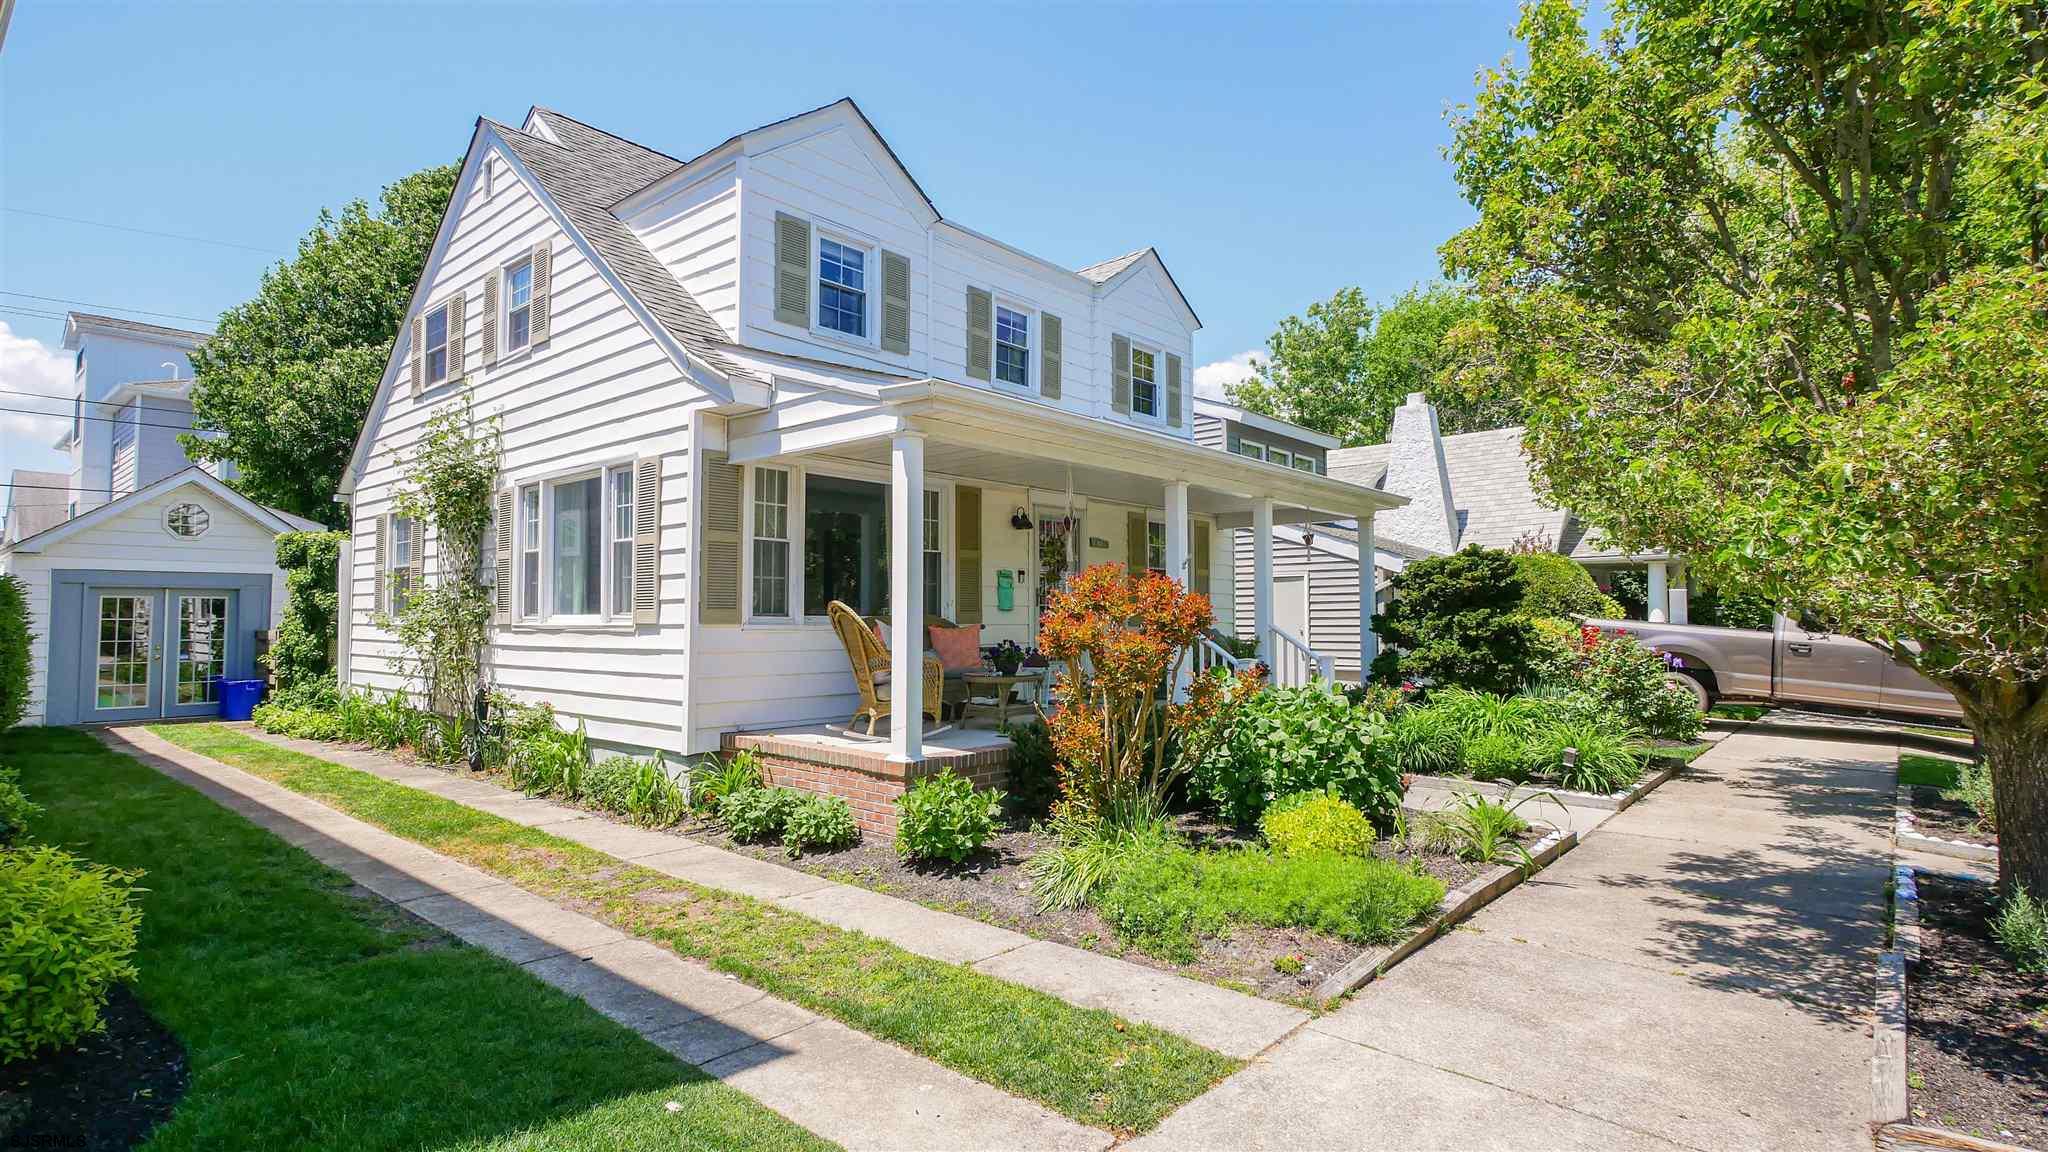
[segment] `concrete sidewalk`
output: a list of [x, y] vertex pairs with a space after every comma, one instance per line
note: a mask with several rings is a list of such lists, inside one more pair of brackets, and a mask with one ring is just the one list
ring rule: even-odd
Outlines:
[[169, 743], [139, 727], [101, 731], [104, 742], [211, 797], [376, 893], [474, 946], [494, 952], [803, 1126], [850, 1149], [1063, 1149], [1092, 1152], [1110, 1147], [1113, 1137], [773, 996], [458, 862], [260, 778]]
[[1632, 808], [1609, 818], [1571, 854], [1365, 990], [1348, 1006], [1310, 1025], [1130, 1146], [1134, 1149], [1868, 1149], [1871, 1041], [1867, 1029], [1876, 956], [1882, 941], [1896, 754], [1893, 746], [1736, 734]]
[[995, 978], [1035, 989], [1081, 1007], [1103, 1009], [1129, 1020], [1151, 1025], [1226, 1055], [1245, 1060], [1267, 1049], [1310, 1018], [1304, 1010], [1141, 965], [1016, 932], [695, 841], [675, 833], [638, 828], [589, 812], [512, 792], [494, 783], [406, 763], [382, 752], [273, 735], [247, 724], [229, 725], [251, 737], [366, 772], [482, 810], [696, 884], [770, 901], [813, 919], [889, 941], [904, 950], [949, 963], [967, 965]]

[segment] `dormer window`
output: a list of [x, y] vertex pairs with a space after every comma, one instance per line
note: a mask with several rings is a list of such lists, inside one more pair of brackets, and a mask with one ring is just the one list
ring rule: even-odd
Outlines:
[[449, 330], [449, 319], [448, 306], [444, 305], [428, 313], [425, 319], [424, 364], [426, 383], [430, 386], [445, 381], [449, 374], [448, 338]]
[[1025, 313], [997, 304], [994, 309], [994, 374], [998, 381], [1021, 387], [1029, 387], [1029, 363], [1030, 359], [1029, 316]]
[[865, 284], [867, 254], [864, 250], [827, 237], [820, 237], [818, 251], [818, 323], [821, 328], [866, 340], [867, 291]]
[[531, 340], [533, 271], [532, 258], [528, 256], [507, 267], [504, 273], [504, 286], [506, 306], [505, 325], [505, 351], [509, 353], [526, 348]]
[[1133, 346], [1131, 355], [1132, 410], [1134, 414], [1156, 419], [1160, 414], [1159, 392], [1155, 354], [1148, 350]]

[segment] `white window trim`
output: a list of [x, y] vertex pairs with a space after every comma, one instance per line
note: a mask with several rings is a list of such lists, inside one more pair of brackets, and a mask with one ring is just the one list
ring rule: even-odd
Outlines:
[[[385, 564], [380, 576], [387, 591], [386, 601], [392, 617], [402, 617], [405, 606], [399, 602], [396, 574], [414, 567], [419, 569], [423, 586], [425, 575], [424, 556], [409, 556], [405, 565], [399, 562], [400, 545], [410, 554], [412, 545], [411, 518], [393, 510], [386, 514], [387, 545], [385, 549]], [[421, 589], [421, 585], [409, 585], [410, 593], [417, 594]], [[425, 549], [425, 534], [423, 525], [421, 533], [421, 551]], [[401, 531], [401, 525], [409, 526]]]
[[[810, 262], [807, 270], [810, 286], [807, 328], [813, 337], [869, 351], [879, 351], [880, 242], [812, 216]], [[863, 336], [858, 337], [821, 325], [818, 311], [822, 305], [821, 273], [822, 243], [828, 239], [843, 246], [863, 251]]]
[[1268, 463], [1292, 469], [1294, 456], [1290, 450], [1273, 446], [1267, 446], [1265, 458]]
[[[1166, 410], [1167, 406], [1165, 372], [1166, 366], [1165, 353], [1160, 346], [1131, 337], [1129, 342], [1132, 359], [1127, 365], [1130, 378], [1130, 400], [1128, 417], [1132, 422], [1163, 427], [1166, 425]], [[1135, 355], [1143, 351], [1153, 358], [1153, 381], [1156, 413], [1148, 414], [1141, 412], [1136, 404], [1138, 379], [1135, 372]]]
[[[514, 572], [515, 624], [538, 624], [545, 618], [544, 576], [546, 567], [544, 549], [545, 522], [541, 502], [541, 490], [538, 482], [516, 484], [514, 491]], [[535, 577], [532, 602], [528, 602], [524, 570], [525, 558], [530, 551], [535, 556]], [[530, 490], [535, 495], [534, 514], [530, 527], [526, 512], [526, 495]], [[542, 539], [534, 538], [537, 531]]]
[[[609, 476], [621, 468], [632, 474], [636, 462], [630, 458], [616, 458], [518, 478], [513, 483], [516, 526], [514, 537], [514, 628], [564, 628], [590, 630], [623, 630], [632, 629], [633, 605], [610, 605], [613, 570], [612, 506], [610, 501]], [[596, 614], [555, 614], [552, 609], [554, 587], [551, 559], [554, 489], [562, 483], [595, 478], [599, 486], [600, 612]], [[540, 524], [538, 589], [538, 611], [529, 615], [521, 565], [529, 543], [523, 508], [523, 491], [537, 486], [540, 492]]]
[[[744, 597], [741, 628], [765, 631], [802, 629], [815, 630], [831, 628], [829, 616], [804, 614], [804, 575], [807, 538], [805, 480], [812, 475], [890, 485], [888, 468], [841, 461], [826, 463], [780, 463], [745, 466], [743, 478], [740, 588]], [[756, 616], [753, 603], [754, 505], [757, 474], [764, 468], [789, 473], [787, 516], [789, 549], [788, 616]], [[927, 474], [924, 490], [940, 494], [940, 605], [925, 605], [925, 614], [953, 618], [956, 556], [953, 539], [954, 479]], [[918, 579], [922, 580], [922, 507], [919, 503], [920, 561]]]
[[529, 281], [529, 300], [526, 307], [529, 313], [528, 339], [526, 343], [515, 349], [509, 346], [511, 295], [510, 277], [513, 270], [522, 264], [531, 266], [533, 253], [529, 250], [502, 265], [499, 270], [499, 313], [496, 317], [499, 347], [496, 359], [501, 366], [507, 361], [527, 356], [532, 353], [534, 342], [531, 335], [532, 303], [531, 277]]
[[[1158, 571], [1172, 575], [1167, 569], [1167, 555], [1169, 548], [1165, 530], [1166, 526], [1163, 510], [1148, 510], [1147, 521], [1146, 557], [1148, 571]], [[1161, 530], [1160, 553], [1160, 565], [1156, 570], [1150, 566], [1151, 555], [1151, 545], [1150, 532], [1155, 525]]]
[[[448, 383], [458, 376], [457, 368], [446, 353], [453, 334], [450, 299], [444, 299], [438, 304], [427, 309], [423, 316], [421, 328], [422, 346], [420, 353], [421, 379], [423, 388], [435, 388]], [[435, 313], [443, 313], [444, 337], [440, 346], [444, 352], [444, 373], [438, 379], [432, 376], [431, 353], [435, 346], [431, 342], [431, 321]]]
[[[1267, 460], [1267, 446], [1262, 442], [1240, 437], [1235, 453], [1244, 457], [1262, 461]], [[1245, 451], [1247, 448], [1256, 449], [1256, 452]]]
[[[1003, 296], [991, 291], [992, 305], [990, 311], [990, 337], [991, 343], [990, 382], [994, 387], [1010, 389], [1019, 393], [1037, 394], [1038, 382], [1036, 372], [1039, 356], [1042, 322], [1038, 308], [1014, 298]], [[1005, 308], [1026, 318], [1025, 379], [1021, 384], [1004, 380], [997, 374], [998, 348], [1002, 342], [997, 338], [999, 327], [996, 321], [996, 310]]]

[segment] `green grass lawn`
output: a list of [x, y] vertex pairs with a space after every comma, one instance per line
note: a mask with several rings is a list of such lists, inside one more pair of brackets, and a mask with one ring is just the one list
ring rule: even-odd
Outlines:
[[704, 888], [648, 869], [633, 867], [587, 847], [361, 771], [271, 744], [218, 725], [165, 725], [151, 730], [174, 743], [263, 777], [687, 956], [697, 958], [758, 987], [1093, 1126], [1142, 1132], [1234, 1070], [1240, 1063], [1153, 1027], [1132, 1023], [954, 965], [912, 954], [884, 941], [824, 924], [745, 897]]
[[1951, 790], [1958, 785], [1961, 762], [1922, 754], [1902, 752], [1899, 757], [1898, 772], [1901, 784]]
[[1769, 705], [1734, 702], [1721, 702], [1713, 705], [1708, 712], [1709, 717], [1745, 721], [1757, 720], [1770, 710]]
[[1688, 745], [1657, 746], [1651, 752], [1652, 769], [1661, 765], [1680, 764], [1688, 764], [1716, 746], [1713, 742], [1699, 741]]
[[145, 1004], [186, 1045], [192, 1077], [188, 1093], [147, 1145], [152, 1151], [241, 1149], [819, 1149], [833, 1147], [505, 961], [425, 926], [229, 810], [75, 730], [27, 729], [0, 736], [0, 761], [21, 769], [23, 789], [47, 810], [31, 826], [32, 835], [112, 866], [144, 869], [137, 991]]

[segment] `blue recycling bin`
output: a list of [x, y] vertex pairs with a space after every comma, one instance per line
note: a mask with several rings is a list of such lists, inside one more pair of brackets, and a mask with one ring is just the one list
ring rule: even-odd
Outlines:
[[221, 683], [221, 715], [224, 720], [243, 721], [251, 719], [254, 710], [261, 701], [264, 691], [264, 681], [257, 679], [238, 680], [228, 679]]

